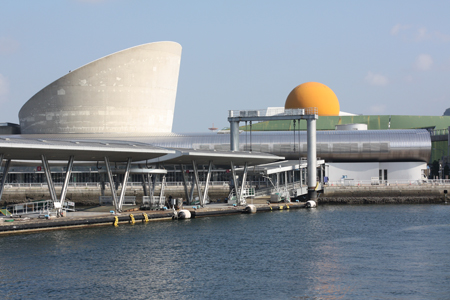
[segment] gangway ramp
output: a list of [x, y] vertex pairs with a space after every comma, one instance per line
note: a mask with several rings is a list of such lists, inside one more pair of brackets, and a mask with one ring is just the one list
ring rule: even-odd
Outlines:
[[[288, 194], [292, 197], [296, 197], [308, 194], [307, 177], [307, 159], [301, 159], [299, 160], [289, 160], [270, 163], [255, 166], [249, 169], [249, 173], [259, 174], [268, 178], [271, 182], [273, 186], [272, 188], [262, 189], [257, 190], [256, 196], [266, 196], [275, 193], [279, 193]], [[317, 159], [317, 166], [321, 170], [319, 178], [321, 179], [316, 186], [316, 190], [321, 190], [323, 185], [323, 176], [325, 161], [321, 159]], [[274, 174], [277, 176], [274, 183], [269, 176]]]
[[12, 214], [6, 209], [0, 209], [0, 216], [11, 216]]

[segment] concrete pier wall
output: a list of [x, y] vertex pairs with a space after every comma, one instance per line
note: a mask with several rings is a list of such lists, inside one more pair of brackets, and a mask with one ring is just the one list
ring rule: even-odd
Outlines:
[[377, 186], [325, 187], [323, 193], [319, 198], [319, 203], [324, 204], [373, 204], [396, 203], [443, 203], [446, 199], [446, 195], [445, 191], [450, 191], [450, 185], [446, 185], [410, 185], [388, 186]]
[[[319, 204], [356, 204], [411, 203], [441, 203], [445, 201], [446, 197], [444, 191], [450, 191], [450, 184], [444, 184], [440, 185], [422, 185], [382, 186], [354, 186], [324, 187], [323, 193], [319, 193]], [[45, 185], [43, 187], [23, 188], [6, 188], [4, 192], [0, 206], [37, 200], [51, 199], [47, 188]], [[101, 193], [100, 187], [69, 187], [67, 194], [67, 200], [75, 202], [77, 206], [87, 205], [95, 205], [99, 203], [99, 197]], [[211, 186], [208, 191], [211, 201], [223, 200], [228, 196], [230, 187], [226, 186]], [[165, 191], [165, 195], [175, 198], [185, 198], [184, 190], [183, 186], [168, 186]], [[136, 186], [127, 188], [126, 196], [135, 196], [138, 204], [142, 202], [143, 191], [141, 187]], [[104, 191], [106, 196], [111, 195], [109, 188]], [[159, 187], [155, 191], [155, 195], [159, 195]], [[59, 195], [61, 189], [57, 187], [57, 194]], [[198, 196], [195, 188], [194, 197]]]

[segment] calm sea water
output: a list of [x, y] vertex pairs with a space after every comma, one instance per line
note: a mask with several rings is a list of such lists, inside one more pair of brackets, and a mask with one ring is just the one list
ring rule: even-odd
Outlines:
[[143, 224], [102, 227], [5, 236], [0, 236], [0, 299], [7, 299], [217, 299], [450, 299], [450, 205], [368, 205], [364, 206], [323, 206], [313, 210], [298, 210], [196, 219], [183, 221], [154, 222]]

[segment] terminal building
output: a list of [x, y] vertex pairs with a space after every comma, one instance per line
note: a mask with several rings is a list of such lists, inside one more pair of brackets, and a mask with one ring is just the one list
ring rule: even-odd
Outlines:
[[[95, 141], [107, 145], [107, 141], [138, 143], [171, 149], [206, 151], [230, 151], [230, 135], [224, 130], [212, 133], [181, 134], [172, 132], [172, 128], [182, 47], [176, 42], [155, 42], [134, 47], [106, 56], [72, 71], [51, 83], [39, 91], [24, 104], [19, 113], [19, 125], [10, 123], [1, 125], [2, 139], [26, 138], [38, 141]], [[382, 181], [421, 181], [428, 175], [427, 166], [434, 148], [429, 130], [446, 130], [450, 124], [450, 117], [418, 116], [365, 116], [341, 112], [339, 101], [332, 90], [320, 83], [308, 82], [298, 86], [287, 97], [284, 107], [255, 111], [259, 115], [272, 115], [289, 110], [313, 107], [318, 108], [317, 133], [317, 157], [325, 162], [319, 179], [331, 182]], [[276, 121], [251, 123], [241, 127], [239, 150], [254, 153], [265, 153], [283, 157], [287, 160], [299, 162], [307, 155], [306, 123], [294, 118], [290, 121]], [[10, 170], [7, 181], [12, 182], [38, 182], [43, 180], [43, 172], [38, 162], [34, 165], [17, 163]], [[75, 165], [71, 181], [100, 181], [98, 163]], [[181, 181], [182, 174], [176, 163], [174, 167], [168, 168], [167, 180]], [[227, 168], [216, 168], [213, 176], [218, 180], [229, 180], [230, 175]], [[63, 180], [64, 167], [55, 165], [52, 169], [52, 176], [55, 181]], [[249, 174], [251, 181], [260, 182], [267, 179], [259, 174]], [[285, 174], [280, 180], [286, 182], [294, 180]], [[132, 175], [131, 180], [140, 180], [138, 175]]]

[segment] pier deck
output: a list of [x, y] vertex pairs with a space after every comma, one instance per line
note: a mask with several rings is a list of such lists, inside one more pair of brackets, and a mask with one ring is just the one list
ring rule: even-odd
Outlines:
[[[141, 210], [137, 207], [128, 207], [128, 211], [117, 214], [111, 213], [112, 206], [100, 206], [73, 212], [68, 212], [66, 216], [52, 219], [32, 218], [28, 216], [0, 219], [0, 235], [5, 234], [27, 232], [85, 227], [104, 225], [113, 225], [117, 216], [119, 223], [130, 223], [132, 219], [131, 214], [136, 222], [145, 222], [144, 212], [146, 214], [149, 221], [166, 220], [171, 220], [173, 215], [173, 210], [161, 210], [155, 211], [145, 210]], [[221, 203], [207, 205], [203, 208], [184, 207], [190, 211], [193, 218], [246, 213], [243, 206], [237, 207]], [[254, 204], [257, 208], [257, 212], [304, 208], [305, 203], [295, 202], [297, 203], [259, 204]]]

